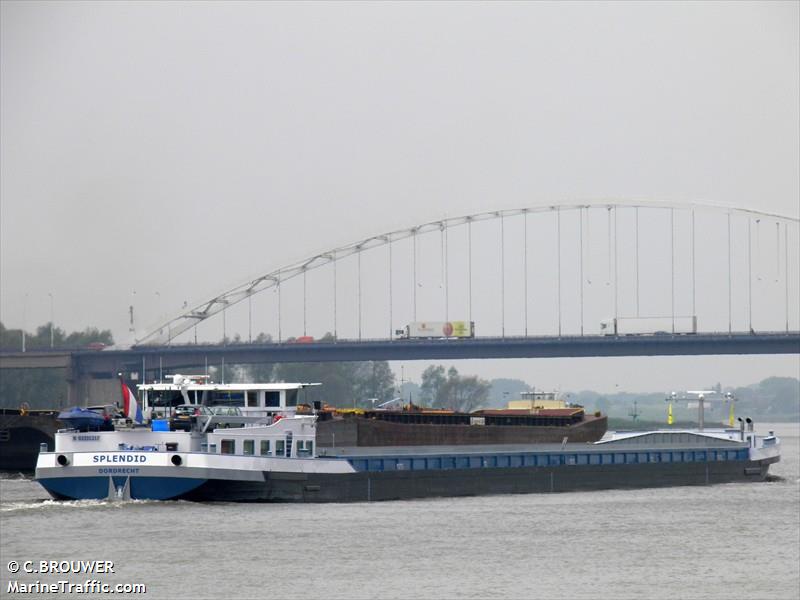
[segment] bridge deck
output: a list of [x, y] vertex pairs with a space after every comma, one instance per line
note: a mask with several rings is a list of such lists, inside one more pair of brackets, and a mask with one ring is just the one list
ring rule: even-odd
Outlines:
[[503, 358], [710, 355], [741, 354], [800, 354], [800, 331], [787, 332], [739, 333], [719, 333], [609, 336], [595, 335], [551, 337], [525, 337], [406, 340], [341, 340], [333, 342], [210, 345], [143, 346], [127, 349], [94, 351], [0, 352], [0, 368], [68, 368], [77, 364], [82, 372], [116, 371], [122, 365], [143, 359], [150, 364], [157, 356], [164, 368], [200, 366], [207, 360], [224, 358], [228, 363], [350, 361]]

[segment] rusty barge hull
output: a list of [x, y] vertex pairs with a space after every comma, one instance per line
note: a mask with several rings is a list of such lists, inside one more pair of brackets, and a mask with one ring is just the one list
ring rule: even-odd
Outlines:
[[27, 471], [32, 471], [35, 467], [41, 444], [46, 443], [50, 449], [54, 447], [54, 436], [56, 431], [64, 425], [57, 419], [58, 411], [33, 411], [27, 414], [20, 414], [20, 410], [0, 409], [0, 470]]

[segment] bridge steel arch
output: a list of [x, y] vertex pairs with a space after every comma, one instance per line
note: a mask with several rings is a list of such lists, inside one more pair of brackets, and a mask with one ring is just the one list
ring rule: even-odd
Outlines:
[[[370, 237], [326, 251], [286, 265], [249, 280], [177, 314], [135, 338], [132, 346], [169, 345], [179, 336], [204, 321], [220, 313], [230, 307], [264, 291], [279, 288], [284, 283], [319, 268], [360, 253], [420, 235], [493, 219], [502, 219], [523, 215], [605, 208], [610, 211], [622, 208], [666, 209], [711, 212], [721, 215], [741, 215], [757, 221], [768, 218], [784, 224], [792, 223], [798, 225], [800, 218], [747, 208], [707, 203], [679, 202], [600, 200], [596, 201], [561, 204], [550, 204], [521, 208], [491, 211], [431, 221], [412, 227], [384, 233]], [[788, 238], [785, 242], [788, 251]]]

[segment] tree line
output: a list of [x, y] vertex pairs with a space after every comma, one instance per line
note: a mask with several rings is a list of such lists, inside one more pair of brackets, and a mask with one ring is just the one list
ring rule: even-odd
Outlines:
[[49, 322], [37, 327], [34, 332], [28, 332], [21, 329], [8, 329], [0, 321], [0, 348], [7, 351], [21, 351], [24, 337], [26, 350], [46, 349], [51, 347], [51, 341], [53, 348], [69, 349], [85, 347], [93, 343], [101, 343], [105, 345], [114, 345], [113, 337], [110, 330], [103, 330], [93, 327], [88, 327], [81, 331], [76, 331], [69, 333], [57, 326], [52, 326]]
[[[67, 387], [66, 374], [63, 369], [5, 369], [0, 375], [0, 408], [17, 408], [24, 403], [33, 408], [52, 408], [64, 406], [67, 399]], [[111, 331], [88, 326], [85, 330], [68, 333], [59, 327], [51, 327], [49, 322], [40, 326], [33, 332], [6, 328], [0, 321], [0, 349], [20, 352], [24, 333], [26, 350], [40, 350], [52, 347], [64, 349], [83, 348], [94, 342], [112, 346], [114, 342]]]

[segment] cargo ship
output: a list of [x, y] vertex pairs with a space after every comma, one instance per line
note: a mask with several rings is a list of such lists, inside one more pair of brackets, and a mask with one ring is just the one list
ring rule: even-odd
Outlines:
[[394, 446], [321, 448], [316, 444], [318, 415], [297, 412], [297, 396], [310, 383], [260, 384], [259, 392], [270, 399], [270, 415], [246, 415], [243, 410], [211, 411], [179, 386], [184, 382], [176, 379], [177, 389], [189, 408], [187, 428], [177, 429], [154, 408], [149, 425], [123, 424], [114, 430], [83, 433], [73, 429], [56, 432], [54, 451], [42, 446], [36, 465], [36, 480], [56, 499], [115, 499], [286, 502], [345, 502], [511, 493], [550, 492], [764, 481], [770, 465], [780, 460], [780, 440], [771, 432], [766, 436], [755, 435], [752, 420], [741, 421], [740, 429], [702, 430], [665, 430], [611, 434], [594, 443], [576, 443], [563, 440], [561, 444]]

